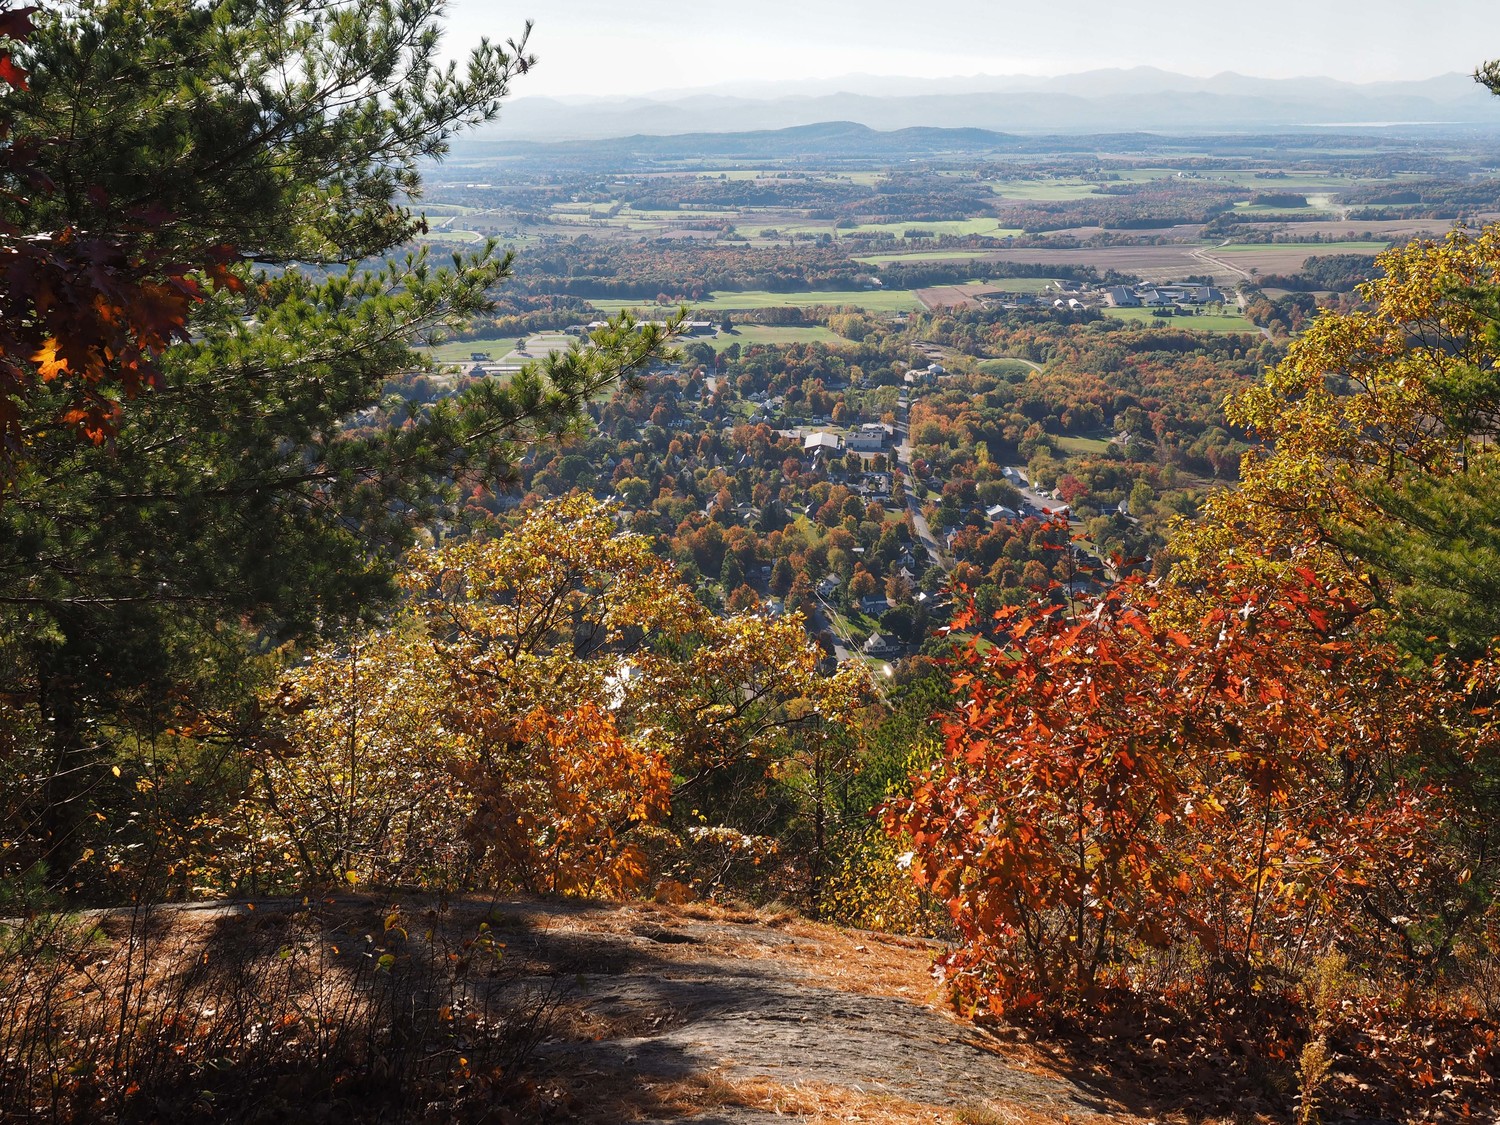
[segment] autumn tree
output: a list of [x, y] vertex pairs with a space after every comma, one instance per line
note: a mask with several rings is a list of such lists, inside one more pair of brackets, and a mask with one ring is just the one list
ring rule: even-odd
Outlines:
[[[419, 162], [441, 155], [454, 130], [493, 117], [512, 80], [531, 65], [523, 39], [505, 49], [483, 44], [462, 68], [438, 63], [438, 4], [297, 1], [272, 8], [234, 0], [188, 5], [142, 0], [96, 0], [47, 11], [7, 58], [5, 193], [0, 203], [7, 268], [26, 268], [17, 247], [55, 245], [75, 287], [59, 291], [35, 270], [6, 291], [3, 428], [13, 454], [0, 508], [0, 691], [24, 719], [32, 797], [10, 822], [9, 863], [49, 866], [56, 882], [104, 835], [126, 831], [137, 753], [153, 757], [184, 731], [235, 739], [257, 676], [250, 655], [370, 616], [394, 593], [395, 563], [419, 526], [454, 500], [456, 483], [503, 474], [518, 447], [580, 426], [584, 404], [660, 350], [662, 332], [622, 324], [502, 386], [484, 380], [447, 399], [407, 411], [403, 425], [354, 426], [380, 404], [390, 377], [424, 362], [409, 346], [483, 310], [509, 262], [488, 247], [440, 266], [401, 248], [424, 224], [407, 204], [420, 189]], [[90, 309], [134, 341], [122, 349], [88, 320]]]
[[[1463, 879], [1434, 878], [1433, 888], [1446, 888], [1450, 905], [1392, 910], [1371, 897], [1364, 907], [1399, 942], [1418, 949], [1424, 933], [1455, 935], [1485, 916], [1500, 764], [1494, 760], [1493, 730], [1485, 716], [1495, 707], [1494, 645], [1500, 626], [1495, 578], [1500, 502], [1493, 434], [1500, 417], [1500, 230], [1488, 226], [1474, 235], [1456, 230], [1441, 242], [1416, 241], [1376, 259], [1385, 275], [1361, 287], [1365, 308], [1319, 316], [1264, 380], [1227, 403], [1226, 413], [1266, 442], [1242, 464], [1242, 489], [1210, 498], [1202, 518], [1180, 530], [1171, 547], [1178, 556], [1160, 613], [1179, 623], [1308, 571], [1343, 589], [1373, 633], [1392, 642], [1413, 700], [1439, 699], [1443, 737], [1425, 740], [1400, 771], [1404, 781], [1422, 780], [1451, 794], [1451, 811], [1435, 820], [1413, 815], [1424, 836], [1405, 856], [1457, 855]], [[1436, 948], [1450, 951], [1456, 938], [1443, 936]]]
[[877, 587], [876, 581], [873, 575], [865, 568], [863, 563], [856, 563], [849, 586], [850, 598], [856, 600], [873, 595]]
[[[344, 878], [497, 886], [570, 894], [623, 893], [662, 873], [647, 862], [666, 834], [687, 846], [690, 829], [714, 828], [743, 837], [742, 827], [704, 819], [724, 778], [825, 777], [834, 745], [849, 746], [848, 720], [861, 692], [852, 673], [822, 678], [798, 617], [772, 621], [753, 613], [718, 616], [705, 609], [643, 536], [618, 532], [613, 509], [584, 496], [540, 505], [507, 535], [412, 553], [401, 581], [410, 598], [401, 622], [356, 644], [323, 650], [272, 693], [281, 735], [261, 754], [260, 786], [245, 815], [262, 838], [279, 842], [273, 854], [250, 857], [298, 880]], [[674, 801], [700, 812], [685, 824], [673, 821]]]
[[1286, 360], [1225, 406], [1230, 420], [1253, 431], [1265, 444], [1241, 463], [1242, 488], [1211, 497], [1203, 520], [1180, 537], [1175, 547], [1185, 558], [1179, 581], [1185, 589], [1230, 561], [1244, 561], [1247, 573], [1302, 565], [1363, 586], [1371, 603], [1388, 612], [1397, 635], [1412, 651], [1429, 651], [1437, 643], [1474, 657], [1500, 632], [1500, 464], [1492, 441], [1500, 414], [1500, 230], [1492, 226], [1473, 234], [1456, 230], [1440, 243], [1415, 241], [1376, 259], [1385, 275], [1360, 287], [1368, 307], [1354, 312], [1322, 315], [1291, 346]]
[[1006, 647], [972, 644], [961, 652], [953, 681], [959, 696], [944, 725], [945, 749], [911, 793], [888, 806], [887, 827], [910, 842], [917, 883], [946, 902], [963, 941], [943, 962], [949, 985], [966, 1003], [1002, 1013], [1041, 1005], [1056, 1012], [1142, 981], [1160, 957], [1179, 966], [1176, 985], [1197, 997], [1264, 987], [1269, 979], [1293, 980], [1319, 953], [1337, 946], [1357, 953], [1370, 972], [1434, 973], [1472, 936], [1498, 875], [1485, 850], [1468, 849], [1454, 825], [1484, 832], [1465, 781], [1495, 753], [1494, 737], [1464, 691], [1408, 676], [1350, 598], [1303, 570], [1281, 585], [1238, 589], [1182, 631], [1157, 623], [1149, 590], [1131, 581], [1072, 618], [1056, 605], [999, 612]]
[[753, 588], [746, 584], [742, 583], [731, 591], [726, 599], [726, 606], [731, 612], [740, 613], [757, 612], [761, 606], [760, 598]]
[[279, 719], [271, 737], [258, 741], [259, 768], [236, 822], [243, 836], [226, 833], [217, 838], [218, 865], [229, 880], [253, 890], [276, 888], [291, 869], [308, 881], [330, 885], [344, 883], [463, 885], [472, 866], [457, 826], [474, 805], [451, 768], [457, 742], [443, 723], [442, 667], [429, 640], [406, 624], [401, 628], [376, 630], [347, 644], [318, 650], [276, 685], [269, 701]]

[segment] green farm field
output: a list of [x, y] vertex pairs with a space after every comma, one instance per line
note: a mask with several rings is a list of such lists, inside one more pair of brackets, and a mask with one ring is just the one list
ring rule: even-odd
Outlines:
[[477, 212], [479, 208], [453, 203], [439, 203], [425, 201], [416, 209], [429, 219], [438, 219], [446, 217], [461, 216]]
[[443, 226], [435, 227], [425, 234], [420, 234], [415, 237], [421, 242], [434, 244], [453, 243], [472, 244], [482, 242], [485, 237], [483, 233], [471, 230]]
[[720, 333], [715, 337], [706, 341], [716, 351], [723, 351], [735, 343], [743, 349], [757, 345], [784, 345], [815, 343], [832, 346], [847, 345], [849, 341], [828, 329], [821, 326], [795, 327], [789, 326], [738, 325], [732, 333]]
[[469, 361], [473, 352], [488, 352], [494, 361], [498, 361], [515, 350], [519, 338], [513, 337], [490, 337], [461, 341], [450, 341], [432, 347], [419, 349], [439, 363], [452, 363]]
[[1052, 437], [1054, 444], [1065, 453], [1076, 455], [1084, 455], [1103, 454], [1109, 447], [1108, 439], [1064, 435]]
[[1112, 318], [1140, 325], [1148, 325], [1156, 319], [1163, 319], [1171, 327], [1201, 332], [1218, 333], [1258, 333], [1260, 329], [1240, 315], [1216, 315], [1208, 314], [1161, 317], [1156, 310], [1140, 308], [1108, 308], [1101, 311]]
[[979, 361], [977, 367], [982, 374], [1010, 377], [1029, 375], [1033, 369], [1026, 361], [1014, 358], [998, 358]]

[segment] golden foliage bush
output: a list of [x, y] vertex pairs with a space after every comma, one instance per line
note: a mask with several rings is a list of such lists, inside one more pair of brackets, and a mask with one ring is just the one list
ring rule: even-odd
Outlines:
[[258, 844], [260, 871], [289, 882], [338, 880], [509, 887], [544, 893], [624, 894], [654, 878], [641, 830], [666, 824], [674, 795], [703, 787], [735, 770], [796, 776], [822, 761], [862, 699], [862, 682], [854, 672], [823, 678], [799, 617], [771, 620], [752, 614], [716, 615], [701, 605], [645, 537], [619, 531], [612, 507], [577, 494], [533, 509], [509, 534], [413, 553], [402, 581], [409, 603], [395, 626], [311, 655], [268, 699], [279, 716], [276, 735], [261, 751], [258, 792], [242, 811], [243, 831]]

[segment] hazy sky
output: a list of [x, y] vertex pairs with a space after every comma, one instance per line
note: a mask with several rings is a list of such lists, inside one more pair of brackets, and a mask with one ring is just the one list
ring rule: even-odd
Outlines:
[[531, 45], [542, 61], [515, 91], [515, 96], [628, 94], [760, 79], [828, 78], [853, 73], [936, 77], [979, 74], [1062, 74], [1103, 67], [1151, 66], [1202, 76], [1229, 70], [1268, 78], [1318, 74], [1357, 81], [1415, 78], [1471, 69], [1485, 57], [1500, 56], [1500, 0], [1185, 0], [930, 0], [700, 0], [670, 3], [646, 0], [450, 0], [448, 49], [455, 51], [485, 35], [502, 40], [516, 34], [527, 17], [536, 20]]

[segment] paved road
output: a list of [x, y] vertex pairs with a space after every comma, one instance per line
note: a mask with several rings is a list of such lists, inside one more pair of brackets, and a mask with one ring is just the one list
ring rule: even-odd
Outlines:
[[946, 558], [928, 523], [921, 511], [921, 506], [910, 485], [914, 479], [910, 471], [911, 451], [907, 422], [903, 420], [897, 425], [902, 440], [897, 447], [897, 460], [906, 471], [908, 482], [907, 503], [918, 538], [927, 550], [932, 562], [946, 572], [951, 569], [951, 564]]
[[[850, 660], [861, 659], [861, 654], [849, 647], [852, 642], [839, 631], [836, 620], [832, 614], [831, 609], [821, 596], [814, 594], [815, 612], [815, 625], [820, 628], [825, 628], [835, 637], [834, 654], [836, 662], [841, 666]], [[882, 702], [888, 705], [889, 701], [884, 680], [871, 666], [865, 665], [869, 675], [870, 683]], [[890, 675], [890, 663], [884, 665], [886, 677]]]
[[918, 537], [926, 548], [933, 563], [946, 572], [951, 569], [951, 564], [944, 554], [940, 545], [936, 539], [915, 498], [908, 494], [908, 508], [913, 518], [913, 525]]
[[821, 596], [814, 594], [815, 618], [813, 624], [816, 629], [829, 632], [835, 639], [834, 646], [834, 658], [840, 665], [855, 655], [848, 646], [848, 641], [839, 630], [835, 619]]

